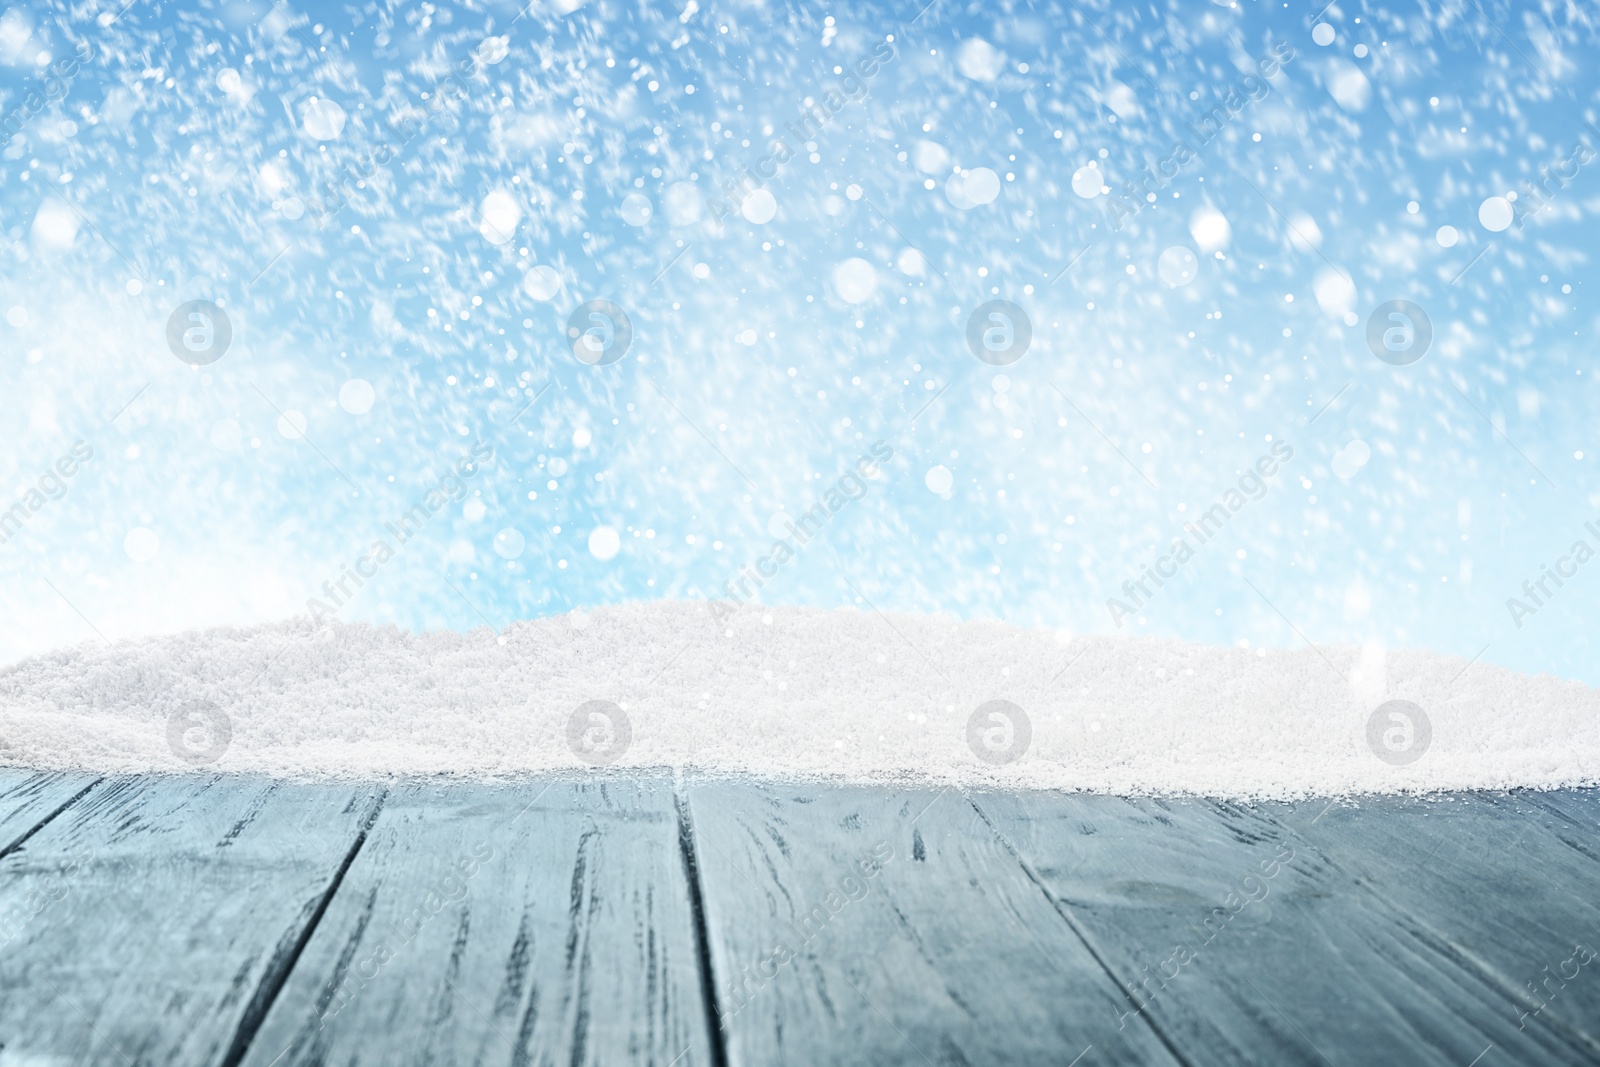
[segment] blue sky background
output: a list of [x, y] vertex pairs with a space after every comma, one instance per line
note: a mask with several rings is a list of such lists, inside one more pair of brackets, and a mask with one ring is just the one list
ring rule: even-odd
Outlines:
[[[150, 4], [121, 9], [14, 5], [0, 17], [5, 112], [21, 116], [0, 160], [1, 509], [20, 501], [80, 439], [94, 453], [0, 550], [0, 662], [74, 643], [299, 615], [478, 442], [495, 455], [338, 613], [343, 619], [462, 629], [635, 599], [713, 597], [880, 439], [894, 452], [878, 477], [760, 591], [763, 604], [847, 605], [1261, 647], [1342, 641], [1429, 648], [1600, 683], [1591, 640], [1600, 562], [1590, 562], [1516, 627], [1505, 602], [1598, 526], [1594, 311], [1588, 302], [1600, 191], [1596, 102], [1597, 32], [1582, 9], [1553, 4], [1153, 4], [787, 5], [775, 3], [463, 5]], [[1276, 441], [1294, 458], [1119, 631], [1106, 604]], [[979, 362], [964, 342], [968, 316], [991, 298], [1015, 302], [1033, 324], [1028, 354], [1006, 368]], [[589, 367], [565, 343], [567, 315], [597, 297], [626, 309], [634, 339], [620, 362]], [[173, 309], [197, 298], [223, 305], [234, 333], [222, 358], [199, 368], [176, 358], [165, 336]], [[1420, 361], [1391, 366], [1367, 346], [1367, 319], [1396, 298], [1423, 308], [1433, 337]], [[891, 36], [893, 54], [806, 144], [785, 128]], [[1117, 193], [1183, 142], [1195, 155], [1135, 214]], [[739, 211], [713, 203], [778, 141], [795, 153]], [[1255, 94], [1205, 146], [1190, 126], [1241, 86]], [[91, 55], [35, 115], [24, 101], [75, 47]], [[336, 212], [314, 202], [351, 166], [368, 178]], [[1566, 177], [1527, 218], [1528, 184], [1559, 164]], [[1289, 57], [1265, 84], [1242, 80], [1275, 51]], [[461, 92], [444, 80], [465, 59]]]

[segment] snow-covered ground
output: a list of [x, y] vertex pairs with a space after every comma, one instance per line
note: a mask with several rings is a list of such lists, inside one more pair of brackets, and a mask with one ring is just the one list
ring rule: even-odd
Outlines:
[[1583, 685], [1423, 651], [1349, 647], [1245, 650], [1139, 637], [1079, 636], [943, 617], [775, 607], [713, 612], [705, 602], [634, 603], [520, 623], [504, 631], [410, 633], [358, 623], [315, 629], [307, 620], [73, 648], [23, 661], [0, 674], [0, 763], [103, 772], [168, 772], [198, 768], [294, 777], [365, 777], [437, 773], [476, 777], [559, 770], [661, 766], [752, 775], [1040, 787], [1117, 792], [1265, 796], [1570, 785], [1600, 782], [1600, 692]]

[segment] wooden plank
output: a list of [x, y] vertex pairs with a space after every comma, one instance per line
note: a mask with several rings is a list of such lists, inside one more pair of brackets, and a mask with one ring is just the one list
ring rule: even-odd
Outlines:
[[1153, 1064], [1176, 1062], [1151, 1028], [1139, 1021], [1119, 1031], [1114, 1024], [1123, 998], [1097, 961], [959, 791], [952, 791], [706, 782], [688, 788], [717, 996], [730, 1064], [1054, 1063]]
[[1417, 937], [1429, 940], [1506, 992], [1504, 1013], [1523, 1026], [1553, 1027], [1560, 1038], [1600, 1060], [1600, 902], [1593, 890], [1600, 882], [1600, 862], [1592, 825], [1574, 824], [1565, 813], [1591, 804], [1592, 798], [1571, 794], [1469, 794], [1427, 799], [1394, 797], [1325, 806], [1302, 805], [1268, 810], [1400, 913]]
[[243, 1061], [257, 1067], [332, 1063], [525, 1064], [711, 1064], [709, 1029], [670, 778], [660, 774], [504, 785], [413, 786], [395, 790]]
[[1267, 812], [1200, 801], [1130, 799], [1096, 796], [984, 794], [977, 802], [1130, 988], [1143, 1016], [1152, 1016], [1192, 1063], [1405, 1063], [1465, 1066], [1492, 1047], [1514, 1062], [1592, 1063], [1584, 1044], [1546, 1029], [1519, 1030], [1504, 990], [1452, 955]]
[[17, 768], [0, 768], [0, 857], [6, 854], [87, 792], [100, 779], [91, 775], [35, 771]]
[[1543, 808], [1556, 817], [1556, 824], [1563, 830], [1562, 839], [1570, 846], [1600, 861], [1600, 788], [1590, 788], [1542, 792], [1520, 791], [1507, 796], [1528, 806], [1527, 810]]
[[292, 963], [298, 944], [357, 842], [376, 798], [368, 788], [295, 786], [229, 777], [185, 776], [103, 782], [0, 862], [0, 914], [25, 917], [0, 955], [0, 1042], [9, 1061], [87, 1064], [212, 1064], [224, 1061], [232, 1042]]

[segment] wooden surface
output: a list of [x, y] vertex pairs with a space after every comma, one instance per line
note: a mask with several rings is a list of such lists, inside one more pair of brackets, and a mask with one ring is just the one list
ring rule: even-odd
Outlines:
[[243, 1061], [252, 1066], [279, 1063], [579, 1064], [709, 1062], [709, 1031], [671, 779], [656, 778], [585, 783], [560, 781], [536, 787], [416, 786], [392, 790], [378, 821]]
[[486, 784], [295, 785], [229, 777], [110, 779], [0, 769], [0, 1064], [214, 1065], [497, 1064], [1117, 1064], [1600, 1064], [1600, 796], [1595, 791], [1243, 805], [1207, 801], [684, 780], [665, 772]]

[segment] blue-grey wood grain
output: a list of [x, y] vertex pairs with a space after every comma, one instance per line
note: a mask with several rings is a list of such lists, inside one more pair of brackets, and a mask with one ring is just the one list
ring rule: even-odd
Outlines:
[[225, 1061], [258, 1006], [293, 963], [299, 938], [313, 920], [375, 800], [370, 788], [301, 786], [219, 777], [155, 777], [102, 781], [0, 860], [0, 917], [24, 912], [26, 920], [0, 950], [0, 1042], [10, 1063], [137, 1065], [214, 1064]]
[[675, 779], [664, 772], [573, 776], [497, 784], [298, 785], [227, 776], [123, 779], [0, 769], [0, 1063], [288, 1067], [295, 1064], [1019, 1064], [1600, 1064], [1600, 790], [1248, 805], [1197, 800]]
[[710, 1038], [671, 780], [662, 774], [509, 785], [411, 785], [395, 789], [243, 1062], [254, 1067], [306, 1064], [655, 1064], [709, 1064]]

